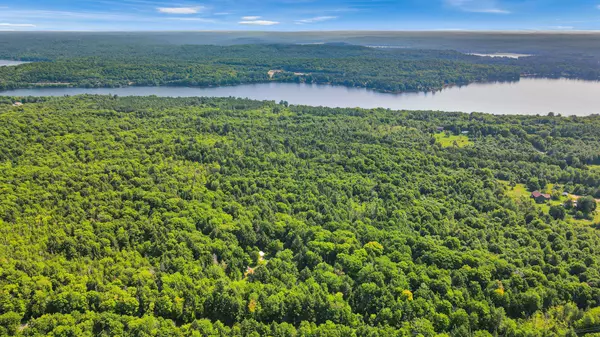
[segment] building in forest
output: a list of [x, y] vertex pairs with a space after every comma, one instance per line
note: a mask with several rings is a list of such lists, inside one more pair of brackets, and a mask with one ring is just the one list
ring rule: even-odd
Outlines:
[[533, 198], [536, 202], [537, 203], [543, 203], [548, 201], [551, 199], [551, 195], [542, 193], [538, 191], [534, 191], [533, 193], [532, 191], [531, 198]]

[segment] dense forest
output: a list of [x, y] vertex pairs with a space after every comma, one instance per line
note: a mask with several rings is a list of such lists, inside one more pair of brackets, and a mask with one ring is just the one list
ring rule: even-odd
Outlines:
[[462, 85], [474, 82], [499, 81], [516, 81], [522, 76], [563, 77], [596, 80], [600, 79], [600, 65], [598, 56], [582, 53], [537, 55], [520, 59], [498, 59], [468, 55], [457, 51], [392, 48], [373, 48], [343, 44], [303, 45], [287, 44], [256, 44], [225, 46], [189, 44], [174, 44], [156, 41], [145, 35], [122, 36], [107, 34], [85, 35], [38, 33], [34, 34], [0, 34], [0, 58], [35, 62], [15, 67], [0, 67], [0, 90], [30, 87], [59, 86], [93, 87], [148, 86], [166, 85], [173, 86], [215, 86], [274, 81], [330, 84], [367, 88], [387, 92], [420, 91], [435, 91], [450, 85]]
[[[2, 98], [0, 106], [0, 335], [35, 336], [389, 336], [591, 336], [600, 330], [600, 222], [594, 198], [600, 198], [600, 117], [516, 116], [409, 111], [333, 109], [237, 99], [81, 96], [54, 98]], [[537, 204], [528, 195], [535, 190], [551, 192], [553, 201]], [[562, 202], [563, 194], [579, 198]]]

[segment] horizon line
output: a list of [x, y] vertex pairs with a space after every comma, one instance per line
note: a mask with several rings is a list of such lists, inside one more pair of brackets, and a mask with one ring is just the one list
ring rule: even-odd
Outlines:
[[594, 30], [576, 30], [572, 29], [566, 30], [530, 29], [500, 30], [481, 30], [459, 29], [415, 29], [393, 30], [288, 30], [245, 30], [241, 29], [221, 30], [157, 30], [150, 29], [146, 30], [0, 30], [0, 33], [41, 33], [52, 32], [75, 33], [151, 33], [162, 32], [185, 33], [196, 33], [200, 32], [209, 33], [320, 33], [324, 32], [335, 33], [413, 33], [417, 32], [430, 33], [518, 33], [539, 33], [562, 34], [585, 33], [595, 33], [600, 34], [600, 29]]

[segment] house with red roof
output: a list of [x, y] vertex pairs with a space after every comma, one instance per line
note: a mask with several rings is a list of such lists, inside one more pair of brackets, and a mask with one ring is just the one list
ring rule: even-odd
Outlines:
[[551, 199], [551, 195], [549, 194], [545, 194], [538, 191], [535, 191], [531, 193], [531, 198], [533, 198], [536, 202], [537, 203], [544, 203], [550, 200]]

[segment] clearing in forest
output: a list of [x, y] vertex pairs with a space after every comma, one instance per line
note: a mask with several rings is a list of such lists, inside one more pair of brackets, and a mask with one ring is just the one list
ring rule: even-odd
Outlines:
[[440, 144], [443, 147], [457, 147], [461, 148], [466, 146], [472, 144], [468, 137], [464, 135], [450, 135], [446, 133], [439, 133], [435, 135], [436, 142]]
[[[506, 194], [514, 200], [517, 201], [524, 199], [531, 199], [531, 192], [527, 190], [526, 186], [523, 184], [517, 184], [513, 187], [511, 187], [509, 182], [505, 181], [499, 181], [506, 186]], [[568, 196], [561, 196], [559, 200], [555, 200], [553, 199], [545, 203], [539, 204], [535, 204], [544, 214], [548, 214], [552, 206], [560, 206], [565, 204], [568, 199], [572, 199], [576, 200], [580, 196], [570, 195]], [[595, 224], [600, 223], [600, 211], [595, 211], [593, 220], [583, 219], [577, 219], [571, 215], [567, 215], [565, 219], [567, 221], [574, 224], [585, 225]], [[540, 191], [543, 193], [551, 194], [553, 190], [554, 184], [548, 184], [546, 188]]]
[[269, 70], [268, 72], [269, 78], [273, 78], [275, 74], [280, 73], [284, 72], [282, 71], [284, 70]]

